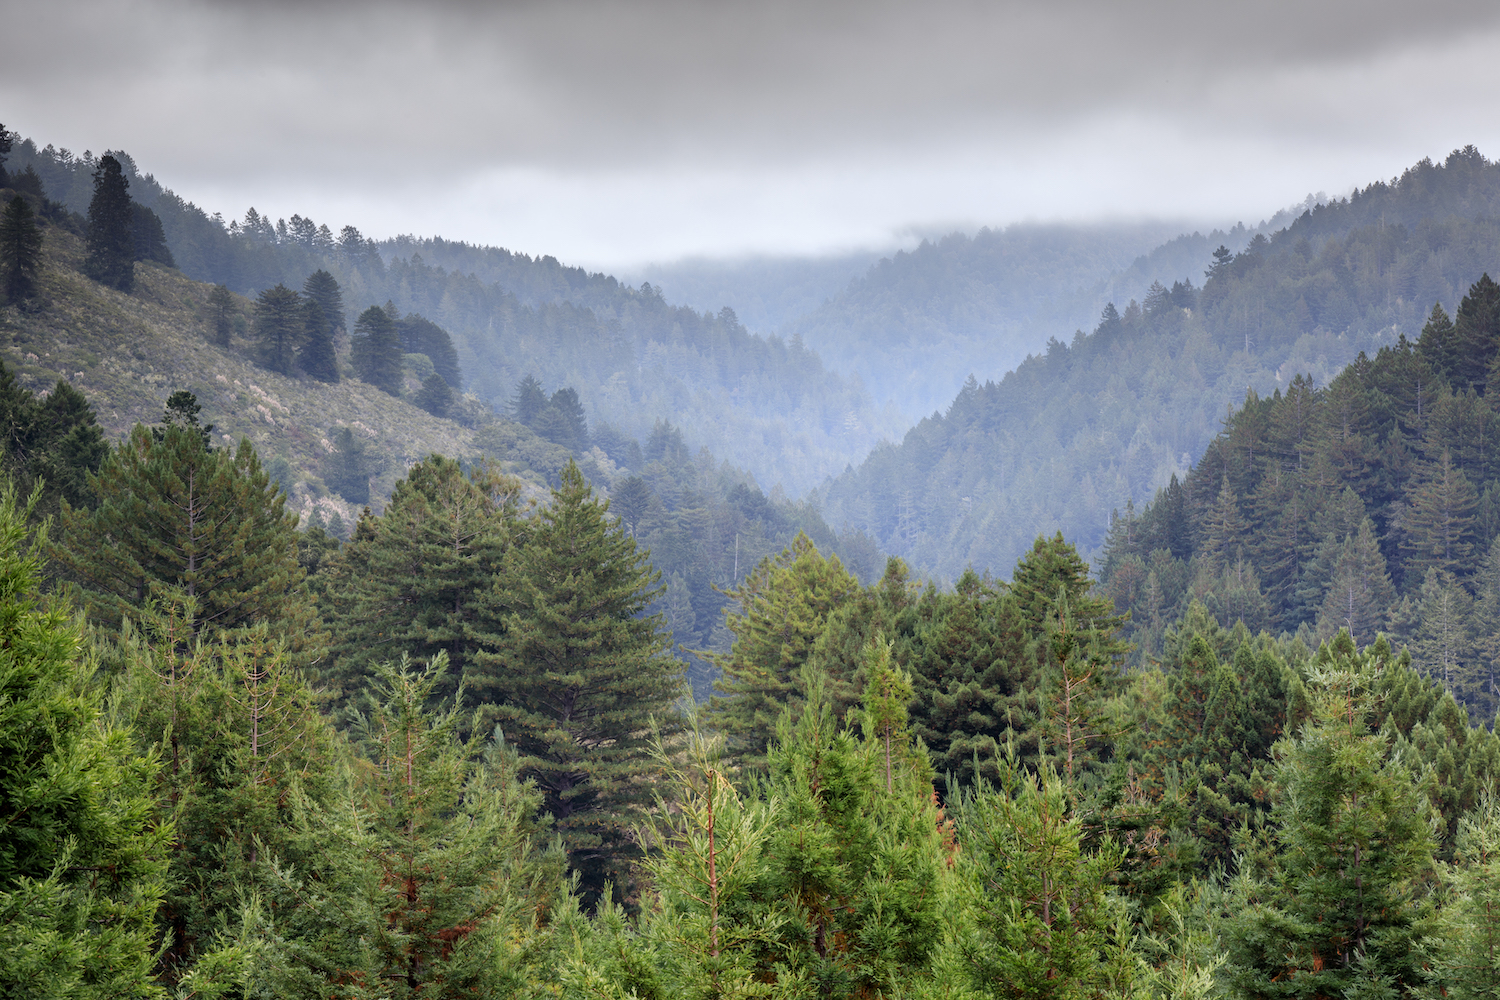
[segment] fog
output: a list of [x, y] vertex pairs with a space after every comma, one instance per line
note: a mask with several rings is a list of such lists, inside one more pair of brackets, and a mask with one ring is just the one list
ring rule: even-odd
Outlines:
[[148, 0], [131, 3], [25, 1], [11, 6], [0, 76], [0, 121], [26, 135], [77, 151], [122, 148], [180, 194], [233, 218], [252, 205], [277, 217], [295, 212], [376, 235], [437, 233], [613, 269], [690, 256], [835, 253], [895, 245], [913, 227], [971, 227], [1034, 220], [1169, 217], [1260, 218], [1312, 190], [1344, 191], [1465, 143], [1500, 152], [1500, 126], [1486, 105], [1500, 83], [1500, 9], [1485, 3], [964, 3], [610, 3], [282, 4]]

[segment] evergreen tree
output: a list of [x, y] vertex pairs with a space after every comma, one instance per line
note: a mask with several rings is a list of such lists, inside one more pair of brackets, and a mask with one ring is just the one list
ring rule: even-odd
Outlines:
[[42, 233], [34, 219], [34, 214], [25, 198], [18, 195], [13, 198], [0, 217], [0, 280], [3, 280], [7, 302], [17, 305], [35, 293], [42, 262]]
[[330, 342], [346, 329], [344, 306], [341, 289], [336, 279], [327, 271], [320, 268], [308, 276], [301, 291], [304, 298], [317, 302], [322, 310]]
[[537, 418], [546, 407], [548, 402], [540, 383], [533, 375], [528, 374], [517, 384], [516, 393], [510, 404], [511, 414], [516, 421], [529, 427], [533, 425]]
[[[335, 637], [336, 673], [347, 693], [361, 690], [377, 664], [404, 650], [427, 661], [445, 652], [455, 682], [470, 672], [480, 634], [498, 633], [502, 629], [484, 595], [500, 570], [503, 555], [522, 533], [519, 514], [519, 485], [480, 462], [466, 475], [457, 461], [430, 455], [397, 483], [382, 515], [362, 520], [361, 530], [330, 563], [322, 605]], [[472, 676], [467, 687], [471, 696], [483, 700], [490, 695], [486, 677]]]
[[1370, 730], [1372, 688], [1391, 653], [1383, 640], [1359, 654], [1346, 633], [1319, 649], [1309, 677], [1312, 716], [1295, 737], [1281, 741], [1276, 751], [1280, 797], [1275, 807], [1274, 853], [1263, 876], [1243, 870], [1231, 886], [1228, 975], [1232, 989], [1247, 997], [1285, 996], [1290, 981], [1301, 996], [1402, 995], [1424, 980], [1419, 943], [1428, 927], [1420, 898], [1421, 882], [1431, 873], [1434, 847], [1431, 809], [1411, 773], [1392, 754], [1388, 738]]
[[503, 613], [504, 632], [490, 638], [495, 652], [479, 652], [468, 674], [493, 697], [492, 713], [521, 754], [524, 773], [535, 780], [590, 893], [600, 893], [606, 876], [621, 876], [629, 842], [624, 829], [635, 811], [648, 797], [645, 731], [653, 717], [665, 735], [678, 727], [674, 703], [681, 693], [682, 665], [668, 654], [660, 616], [644, 613], [661, 592], [658, 574], [593, 493], [574, 463], [568, 464], [550, 502], [528, 527], [526, 541], [507, 552], [491, 598]]
[[84, 271], [91, 278], [119, 291], [129, 292], [133, 286], [135, 248], [132, 230], [132, 204], [128, 192], [128, 180], [118, 159], [107, 153], [101, 158], [93, 175], [94, 192], [88, 211], [88, 236]]
[[836, 610], [859, 591], [858, 581], [845, 569], [836, 555], [825, 558], [801, 532], [778, 557], [764, 559], [739, 587], [727, 594], [738, 610], [725, 609], [726, 625], [735, 638], [729, 655], [710, 653], [706, 658], [722, 672], [707, 710], [710, 724], [728, 734], [731, 755], [750, 767], [764, 767], [766, 747], [777, 718], [789, 704], [794, 707], [803, 694], [798, 686], [802, 667], [809, 660], [816, 642]]
[[1412, 582], [1406, 586], [1418, 584], [1429, 568], [1437, 568], [1465, 580], [1474, 570], [1475, 514], [1478, 498], [1468, 477], [1453, 464], [1450, 452], [1445, 448], [1441, 456], [1424, 475], [1414, 482], [1409, 492], [1409, 507], [1402, 544], [1405, 578]]
[[374, 473], [373, 463], [362, 440], [356, 438], [351, 427], [344, 426], [331, 433], [333, 452], [323, 461], [323, 478], [329, 489], [352, 504], [367, 504], [370, 499], [370, 478]]
[[60, 517], [61, 543], [52, 547], [56, 559], [83, 588], [83, 602], [90, 619], [108, 628], [116, 628], [123, 617], [136, 617], [161, 586], [179, 589], [197, 604], [195, 627], [199, 634], [237, 630], [262, 620], [273, 622], [299, 660], [313, 657], [323, 637], [301, 588], [303, 573], [297, 561], [295, 516], [284, 512], [285, 496], [270, 482], [247, 439], [235, 451], [206, 449], [199, 427], [171, 423], [155, 433], [138, 424], [120, 446], [113, 450], [88, 485], [100, 501], [97, 510], [78, 509], [64, 503]]
[[413, 313], [395, 321], [404, 353], [424, 355], [432, 362], [434, 369], [452, 390], [458, 390], [463, 386], [456, 352], [448, 332], [423, 316]]
[[1387, 611], [1394, 605], [1396, 595], [1388, 574], [1384, 557], [1375, 538], [1373, 523], [1367, 517], [1360, 522], [1357, 532], [1346, 538], [1336, 550], [1326, 593], [1318, 618], [1319, 633], [1330, 637], [1343, 628], [1358, 642], [1370, 643], [1384, 624]]
[[1500, 804], [1492, 793], [1487, 793], [1476, 810], [1459, 821], [1454, 863], [1438, 868], [1447, 893], [1446, 905], [1441, 910], [1437, 932], [1429, 944], [1434, 959], [1429, 974], [1433, 995], [1460, 1000], [1476, 1000], [1500, 996]]
[[225, 285], [217, 284], [210, 290], [208, 302], [209, 323], [211, 342], [226, 349], [230, 346], [235, 309], [233, 296]]
[[84, 657], [80, 630], [63, 605], [44, 601], [39, 591], [41, 537], [28, 547], [30, 510], [8, 486], [0, 494], [0, 712], [0, 927], [0, 994], [18, 997], [148, 997], [158, 995], [149, 977], [154, 949], [154, 915], [164, 890], [170, 823], [156, 822], [151, 786], [159, 761], [133, 748], [129, 731], [102, 720], [99, 689], [91, 683], [95, 664]]
[[137, 202], [131, 202], [131, 229], [134, 261], [149, 261], [171, 268], [175, 268], [175, 262], [167, 243], [160, 218], [149, 208]]
[[424, 380], [413, 401], [415, 405], [435, 416], [446, 418], [454, 402], [454, 394], [448, 383], [441, 374], [435, 372]]
[[403, 384], [401, 343], [396, 326], [387, 312], [378, 306], [370, 306], [357, 319], [352, 343], [351, 359], [357, 373], [362, 380], [392, 395], [400, 396]]
[[1455, 387], [1470, 387], [1480, 394], [1485, 394], [1490, 370], [1500, 348], [1500, 286], [1486, 272], [1472, 285], [1460, 304], [1454, 321], [1454, 336], [1458, 345]]
[[1391, 622], [1393, 633], [1406, 642], [1414, 665], [1421, 671], [1439, 682], [1462, 701], [1468, 701], [1465, 689], [1471, 686], [1476, 666], [1476, 656], [1473, 615], [1474, 601], [1452, 574], [1435, 568], [1429, 568], [1419, 590], [1392, 609]]
[[306, 329], [306, 320], [298, 293], [280, 284], [261, 292], [256, 303], [254, 326], [267, 367], [281, 374], [288, 375], [293, 373], [297, 350], [301, 347]]
[[302, 348], [298, 360], [300, 369], [309, 376], [326, 383], [336, 383], [339, 379], [333, 328], [325, 312], [325, 308], [317, 299], [307, 298], [302, 301]]
[[83, 395], [62, 380], [42, 399], [16, 384], [14, 375], [0, 363], [0, 430], [4, 430], [2, 442], [4, 471], [18, 487], [30, 491], [41, 485], [44, 491], [34, 509], [42, 516], [55, 516], [62, 500], [78, 506], [90, 506], [96, 501], [87, 481], [90, 474], [96, 472], [109, 450], [93, 410]]
[[379, 669], [378, 684], [353, 727], [357, 756], [343, 800], [324, 805], [306, 798], [294, 801], [297, 857], [277, 858], [262, 866], [258, 890], [266, 901], [264, 935], [268, 955], [252, 975], [254, 986], [277, 997], [373, 996], [446, 998], [517, 995], [548, 970], [524, 967], [560, 906], [561, 859], [535, 850], [537, 792], [518, 777], [515, 751], [473, 726], [455, 702], [430, 707], [446, 666], [442, 654], [423, 669], [405, 659]]

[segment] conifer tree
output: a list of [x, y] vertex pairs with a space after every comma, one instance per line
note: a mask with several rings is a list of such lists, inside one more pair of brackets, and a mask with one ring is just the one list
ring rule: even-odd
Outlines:
[[131, 230], [134, 260], [154, 262], [170, 268], [175, 268], [175, 261], [167, 244], [161, 221], [153, 210], [137, 202], [131, 202]]
[[[382, 515], [363, 520], [361, 532], [329, 564], [322, 606], [335, 636], [336, 674], [348, 693], [360, 690], [377, 664], [405, 651], [426, 661], [443, 652], [447, 655], [454, 684], [469, 673], [481, 634], [499, 634], [503, 629], [485, 595], [500, 570], [503, 553], [523, 535], [519, 512], [519, 485], [480, 462], [466, 475], [457, 461], [434, 455], [417, 464], [397, 483]], [[490, 692], [487, 676], [471, 676], [468, 687], [472, 698], [486, 699]]]
[[173, 829], [155, 816], [151, 784], [160, 764], [154, 755], [143, 755], [132, 745], [129, 731], [101, 718], [100, 689], [92, 684], [95, 664], [85, 658], [80, 630], [64, 605], [45, 601], [39, 591], [41, 539], [28, 546], [30, 511], [8, 485], [0, 494], [0, 846], [0, 994], [19, 997], [147, 997], [158, 995], [150, 979], [154, 945], [154, 917], [165, 887], [167, 842]]
[[1468, 477], [1453, 464], [1450, 451], [1444, 449], [1439, 459], [1409, 489], [1409, 509], [1402, 545], [1406, 586], [1418, 585], [1430, 567], [1451, 573], [1464, 580], [1474, 571], [1475, 515], [1478, 498]]
[[324, 460], [323, 477], [329, 489], [353, 504], [367, 504], [370, 499], [370, 478], [376, 470], [363, 441], [355, 437], [352, 428], [343, 425], [330, 433], [333, 452]]
[[34, 294], [42, 260], [42, 233], [35, 221], [34, 214], [25, 198], [18, 195], [12, 199], [0, 217], [0, 279], [3, 283], [7, 302], [16, 306]]
[[132, 211], [127, 179], [118, 158], [106, 153], [99, 161], [93, 175], [94, 191], [88, 212], [88, 237], [84, 270], [88, 276], [110, 287], [127, 292], [133, 287], [135, 248], [132, 230]]
[[337, 280], [327, 271], [320, 268], [308, 276], [303, 285], [302, 294], [305, 298], [317, 302], [323, 311], [323, 318], [328, 327], [330, 342], [337, 334], [345, 331], [346, 325], [342, 292]]
[[357, 754], [341, 800], [325, 804], [293, 794], [295, 855], [270, 859], [261, 869], [257, 888], [266, 902], [263, 930], [267, 957], [253, 973], [253, 984], [268, 995], [302, 998], [337, 996], [454, 997], [514, 995], [549, 970], [526, 967], [560, 906], [561, 858], [535, 848], [537, 792], [518, 777], [516, 753], [496, 735], [475, 727], [453, 699], [432, 708], [446, 666], [441, 654], [423, 668], [406, 660], [383, 667], [353, 730]]
[[516, 421], [527, 426], [531, 426], [547, 405], [547, 399], [538, 380], [532, 374], [528, 374], [517, 384], [516, 393], [510, 404], [511, 415]]
[[400, 396], [403, 382], [401, 342], [396, 326], [387, 311], [377, 306], [370, 306], [357, 319], [352, 343], [351, 360], [360, 379], [395, 396]]
[[450, 336], [446, 330], [421, 315], [413, 313], [395, 320], [404, 353], [424, 355], [431, 361], [435, 371], [453, 391], [462, 389], [462, 381], [456, 352]]
[[1319, 631], [1329, 637], [1342, 628], [1358, 642], [1370, 643], [1384, 624], [1386, 613], [1395, 602], [1395, 591], [1390, 582], [1384, 557], [1375, 538], [1373, 522], [1366, 518], [1360, 522], [1357, 532], [1347, 538], [1336, 549], [1327, 591], [1318, 616]]
[[234, 299], [226, 285], [218, 284], [210, 291], [208, 303], [210, 336], [212, 343], [227, 349], [230, 345], [233, 326]]
[[266, 364], [272, 370], [282, 374], [291, 374], [306, 331], [306, 321], [298, 294], [281, 283], [261, 292], [256, 303], [254, 326]]
[[490, 600], [503, 615], [503, 633], [482, 637], [488, 648], [476, 654], [468, 674], [493, 704], [492, 713], [522, 755], [523, 772], [535, 781], [589, 890], [597, 894], [610, 874], [622, 875], [628, 841], [624, 833], [638, 807], [649, 800], [646, 729], [653, 717], [665, 735], [680, 725], [674, 704], [682, 692], [682, 663], [669, 655], [661, 616], [645, 613], [661, 592], [659, 575], [598, 499], [573, 462], [568, 464], [550, 501], [528, 525], [525, 542], [507, 551]]
[[1295, 737], [1284, 740], [1275, 748], [1281, 795], [1275, 807], [1275, 851], [1263, 876], [1244, 870], [1232, 884], [1227, 939], [1230, 957], [1227, 972], [1231, 988], [1246, 996], [1283, 996], [1282, 983], [1295, 982], [1305, 996], [1400, 994], [1409, 992], [1424, 980], [1419, 943], [1428, 928], [1418, 893], [1434, 862], [1433, 813], [1412, 774], [1392, 754], [1387, 737], [1370, 731], [1371, 699], [1381, 668], [1393, 657], [1383, 639], [1361, 654], [1345, 632], [1319, 649], [1309, 674], [1312, 715]]
[[1457, 368], [1453, 380], [1456, 387], [1470, 387], [1483, 396], [1486, 392], [1489, 372], [1500, 348], [1500, 286], [1485, 272], [1471, 287], [1459, 305], [1454, 321], [1454, 337], [1458, 345]]
[[1447, 892], [1446, 904], [1440, 912], [1438, 929], [1430, 945], [1434, 960], [1428, 974], [1434, 995], [1460, 1000], [1476, 1000], [1500, 994], [1500, 804], [1491, 791], [1482, 798], [1479, 807], [1459, 821], [1454, 863], [1440, 866], [1439, 872]]
[[285, 498], [265, 474], [248, 439], [236, 451], [206, 449], [200, 428], [175, 422], [153, 432], [139, 424], [87, 482], [99, 501], [98, 509], [84, 510], [64, 504], [60, 518], [60, 543], [52, 547], [55, 557], [82, 588], [83, 604], [91, 620], [111, 629], [124, 617], [135, 617], [161, 586], [179, 588], [197, 603], [196, 632], [203, 634], [240, 629], [262, 619], [274, 622], [298, 659], [314, 657], [323, 637], [301, 588], [303, 573], [297, 561], [295, 516], [284, 512]]
[[454, 402], [454, 394], [448, 383], [441, 374], [435, 372], [424, 380], [413, 401], [415, 405], [435, 416], [446, 418]]
[[1466, 696], [1476, 665], [1473, 600], [1452, 574], [1430, 567], [1423, 580], [1420, 589], [1391, 610], [1391, 624], [1393, 633], [1406, 642], [1416, 668], [1439, 682], [1462, 701], [1469, 701]]
[[800, 533], [776, 558], [766, 557], [729, 596], [734, 603], [725, 613], [727, 629], [736, 636], [729, 655], [709, 654], [707, 658], [722, 671], [706, 713], [712, 724], [729, 736], [729, 753], [746, 766], [763, 767], [769, 735], [784, 708], [800, 700], [799, 676], [835, 610], [859, 592], [858, 582], [844, 567], [836, 555], [825, 558], [805, 534]]
[[339, 376], [332, 325], [326, 315], [324, 307], [317, 299], [307, 298], [302, 301], [302, 327], [301, 342], [303, 346], [298, 359], [299, 368], [309, 376], [326, 383], [333, 383], [339, 381]]

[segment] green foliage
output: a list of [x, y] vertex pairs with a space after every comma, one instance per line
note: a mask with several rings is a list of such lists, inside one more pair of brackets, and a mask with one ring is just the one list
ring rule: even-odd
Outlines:
[[1359, 655], [1345, 633], [1318, 651], [1309, 679], [1312, 715], [1299, 732], [1276, 745], [1280, 795], [1275, 808], [1274, 850], [1263, 874], [1243, 870], [1234, 883], [1230, 902], [1228, 975], [1236, 990], [1248, 996], [1279, 996], [1290, 979], [1302, 995], [1324, 996], [1379, 989], [1392, 996], [1410, 993], [1424, 978], [1418, 944], [1430, 925], [1423, 884], [1433, 866], [1434, 817], [1413, 774], [1391, 755], [1390, 738], [1370, 730], [1371, 700], [1381, 668], [1392, 656], [1384, 641]]
[[82, 601], [91, 621], [110, 628], [139, 612], [161, 587], [178, 588], [196, 602], [195, 631], [201, 635], [237, 630], [261, 621], [273, 622], [298, 658], [314, 659], [324, 639], [301, 588], [303, 573], [297, 562], [295, 516], [284, 512], [284, 497], [269, 480], [248, 440], [234, 450], [207, 450], [199, 427], [174, 422], [154, 432], [138, 424], [87, 481], [100, 506], [90, 511], [63, 503], [55, 559], [82, 588]]
[[6, 931], [0, 945], [0, 991], [9, 996], [145, 997], [161, 995], [150, 979], [156, 909], [164, 891], [166, 846], [173, 828], [155, 816], [150, 786], [159, 766], [156, 756], [136, 751], [129, 729], [111, 724], [100, 714], [100, 690], [90, 685], [94, 664], [85, 654], [80, 629], [64, 605], [45, 601], [38, 592], [43, 538], [26, 543], [35, 500], [19, 503], [12, 487], [0, 491], [0, 761], [0, 920]]
[[225, 349], [230, 346], [235, 310], [233, 297], [226, 286], [220, 284], [214, 286], [209, 295], [209, 317], [211, 342]]
[[435, 372], [424, 379], [420, 388], [413, 399], [415, 405], [438, 417], [446, 417], [454, 403], [454, 395], [448, 383], [441, 374]]
[[306, 321], [298, 294], [285, 286], [279, 284], [262, 292], [256, 302], [254, 326], [267, 367], [283, 375], [291, 374], [294, 369], [295, 359], [306, 333]]
[[351, 361], [362, 380], [392, 395], [400, 396], [402, 387], [401, 363], [402, 359], [401, 342], [396, 324], [385, 310], [375, 305], [362, 312], [356, 322], [352, 345]]
[[353, 727], [356, 757], [343, 777], [342, 796], [325, 804], [292, 790], [291, 852], [270, 858], [257, 870], [266, 958], [252, 974], [252, 984], [270, 995], [293, 997], [357, 996], [440, 997], [515, 995], [546, 970], [525, 967], [556, 907], [564, 905], [555, 892], [561, 878], [558, 852], [542, 853], [535, 848], [537, 792], [519, 777], [517, 755], [496, 735], [493, 741], [470, 724], [455, 701], [436, 711], [430, 707], [446, 666], [441, 653], [429, 665], [417, 669], [406, 660], [378, 668], [378, 683]]
[[94, 193], [88, 209], [88, 243], [84, 271], [91, 278], [117, 290], [128, 292], [132, 289], [134, 280], [135, 242], [132, 230], [132, 204], [128, 191], [128, 181], [116, 156], [106, 154], [99, 161], [93, 175]]
[[148, 261], [168, 267], [175, 267], [175, 261], [167, 244], [160, 218], [149, 208], [137, 202], [132, 202], [130, 207], [131, 213], [131, 231], [134, 261]]
[[363, 440], [356, 437], [351, 427], [340, 427], [331, 434], [333, 451], [324, 468], [324, 479], [329, 489], [353, 504], [367, 504], [370, 500], [370, 480], [375, 471], [375, 463]]
[[98, 470], [109, 450], [94, 411], [82, 394], [60, 380], [51, 392], [39, 397], [17, 385], [14, 372], [0, 364], [0, 425], [4, 430], [4, 472], [17, 487], [32, 491], [40, 485], [43, 491], [33, 510], [47, 517], [56, 513], [63, 500], [78, 507], [95, 503], [88, 477]]
[[527, 525], [523, 542], [506, 550], [491, 599], [501, 613], [502, 632], [484, 637], [487, 648], [476, 653], [468, 672], [521, 757], [523, 773], [534, 780], [590, 893], [602, 892], [605, 877], [625, 875], [618, 867], [626, 852], [626, 830], [649, 795], [646, 731], [653, 719], [665, 735], [679, 726], [675, 703], [681, 693], [682, 665], [668, 654], [661, 616], [646, 611], [660, 592], [659, 576], [631, 538], [612, 520], [575, 465], [569, 463], [549, 502]]
[[9, 304], [18, 305], [34, 294], [42, 260], [42, 234], [30, 206], [24, 197], [18, 195], [9, 202], [0, 218], [0, 278], [4, 283], [6, 299]]
[[360, 691], [376, 665], [403, 650], [426, 661], [445, 653], [455, 681], [467, 675], [470, 695], [483, 701], [491, 697], [491, 679], [482, 674], [469, 675], [477, 653], [503, 631], [503, 609], [488, 598], [506, 551], [525, 536], [520, 516], [519, 485], [480, 463], [465, 474], [457, 461], [431, 455], [411, 469], [398, 484], [382, 515], [363, 517], [352, 539], [323, 569], [321, 609], [335, 636], [333, 668], [323, 673], [349, 697]]

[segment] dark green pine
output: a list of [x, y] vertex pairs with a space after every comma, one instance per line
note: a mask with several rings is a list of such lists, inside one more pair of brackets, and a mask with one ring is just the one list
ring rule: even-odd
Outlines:
[[352, 340], [351, 359], [360, 379], [398, 397], [402, 388], [402, 346], [396, 325], [384, 308], [372, 306], [359, 315]]
[[521, 750], [524, 773], [535, 781], [589, 892], [599, 892], [606, 878], [625, 879], [632, 818], [651, 797], [646, 750], [653, 725], [668, 735], [681, 725], [675, 704], [683, 692], [683, 665], [667, 653], [669, 639], [662, 616], [646, 612], [663, 591], [658, 573], [572, 463], [568, 463], [548, 505], [533, 518], [525, 542], [508, 552], [491, 598], [504, 613], [504, 631], [494, 637], [495, 652], [480, 652], [469, 673], [476, 690], [487, 695], [507, 740]]
[[88, 276], [110, 287], [127, 292], [133, 287], [135, 244], [132, 226], [133, 216], [127, 181], [120, 162], [113, 156], [107, 154], [101, 158], [93, 176], [94, 192], [88, 212], [88, 234], [84, 270]]

